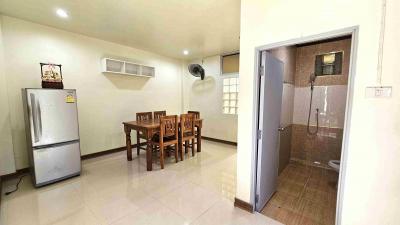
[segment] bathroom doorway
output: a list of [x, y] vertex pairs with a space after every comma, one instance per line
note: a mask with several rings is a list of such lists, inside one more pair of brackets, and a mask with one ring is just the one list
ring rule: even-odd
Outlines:
[[[347, 139], [346, 125], [350, 124], [348, 113], [351, 106], [352, 88], [352, 66], [356, 41], [356, 27], [351, 29], [285, 42], [259, 48], [259, 67], [261, 72], [257, 82], [258, 96], [259, 102], [257, 128], [261, 134], [256, 140], [257, 148], [256, 157], [257, 161], [254, 187], [255, 207], [256, 211], [288, 225], [312, 224], [329, 225], [339, 224], [341, 212], [341, 194], [344, 187], [343, 179], [345, 170]], [[281, 109], [274, 112], [280, 112], [278, 125], [264, 125], [266, 120], [277, 120], [276, 116], [269, 115], [268, 106], [274, 106], [265, 97], [266, 92], [276, 98], [281, 98]], [[265, 89], [271, 82], [276, 81], [276, 76], [282, 76], [281, 88], [275, 88], [275, 92], [281, 90], [281, 96]], [[268, 64], [264, 55], [266, 55], [282, 65], [282, 71], [278, 71]], [[265, 136], [272, 137], [272, 140], [265, 141]], [[279, 101], [275, 99], [274, 104]]]

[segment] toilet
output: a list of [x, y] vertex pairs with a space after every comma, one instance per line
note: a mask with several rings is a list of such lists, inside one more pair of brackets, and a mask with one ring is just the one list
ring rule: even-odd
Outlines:
[[337, 172], [339, 172], [340, 168], [340, 160], [330, 160], [328, 163], [329, 166]]

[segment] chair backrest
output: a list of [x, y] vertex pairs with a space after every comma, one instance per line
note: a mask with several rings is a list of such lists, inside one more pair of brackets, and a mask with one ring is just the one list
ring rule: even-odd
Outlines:
[[136, 113], [136, 121], [147, 121], [152, 120], [152, 112], [139, 112], [141, 113]]
[[180, 119], [180, 127], [182, 134], [185, 133], [189, 133], [191, 132], [194, 136], [194, 115], [192, 114], [181, 114]]
[[170, 116], [166, 116], [160, 117], [160, 140], [163, 140], [163, 137], [173, 137], [177, 139], [178, 139], [178, 116], [176, 115], [172, 115]]
[[160, 117], [165, 116], [166, 116], [166, 111], [154, 111], [154, 119], [160, 119]]
[[200, 112], [198, 111], [188, 111], [188, 114], [193, 114], [194, 115], [194, 119], [200, 119]]

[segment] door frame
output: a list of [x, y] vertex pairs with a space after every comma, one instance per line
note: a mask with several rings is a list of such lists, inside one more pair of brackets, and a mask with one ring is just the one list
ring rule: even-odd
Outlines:
[[[341, 223], [342, 210], [343, 206], [343, 196], [345, 188], [345, 181], [347, 165], [349, 140], [349, 130], [351, 122], [351, 118], [354, 90], [354, 81], [356, 70], [356, 64], [358, 40], [359, 26], [353, 26], [318, 34], [302, 37], [260, 46], [255, 48], [255, 61], [254, 76], [253, 78], [255, 87], [253, 95], [253, 119], [252, 124], [253, 128], [252, 130], [254, 135], [258, 132], [259, 112], [260, 108], [259, 106], [260, 82], [260, 75], [259, 75], [262, 51], [270, 50], [275, 48], [289, 46], [328, 39], [349, 35], [351, 35], [352, 42], [351, 43], [351, 50], [349, 66], [348, 84], [347, 91], [346, 104], [343, 133], [341, 159], [338, 186], [336, 213], [336, 225], [340, 225]], [[252, 161], [252, 174], [250, 198], [253, 211], [255, 210], [257, 179], [258, 151], [258, 138], [256, 134], [253, 138]]]

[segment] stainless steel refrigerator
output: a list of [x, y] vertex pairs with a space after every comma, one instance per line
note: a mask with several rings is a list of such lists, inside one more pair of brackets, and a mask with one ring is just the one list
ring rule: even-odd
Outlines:
[[34, 185], [37, 187], [75, 176], [80, 175], [81, 170], [79, 133], [77, 107], [76, 91], [64, 89], [28, 89], [22, 89], [23, 102], [25, 115], [26, 132], [31, 173]]

